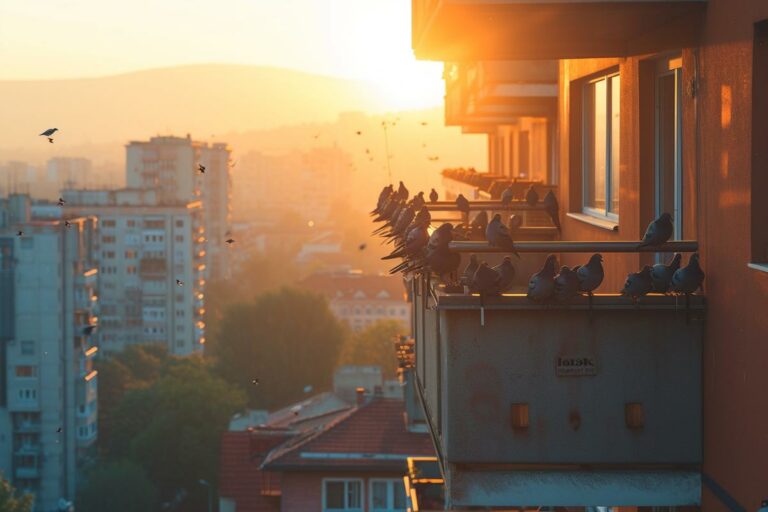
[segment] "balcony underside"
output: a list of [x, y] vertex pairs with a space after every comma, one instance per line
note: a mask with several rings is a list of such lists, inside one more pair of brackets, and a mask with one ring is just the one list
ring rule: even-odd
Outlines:
[[705, 0], [614, 0], [592, 1], [568, 0], [519, 0], [491, 1], [443, 0], [431, 3], [432, 7], [418, 8], [424, 1], [414, 0], [414, 26], [412, 43], [417, 58], [429, 60], [448, 61], [616, 57], [661, 51], [689, 46], [696, 41], [697, 22], [706, 7]]

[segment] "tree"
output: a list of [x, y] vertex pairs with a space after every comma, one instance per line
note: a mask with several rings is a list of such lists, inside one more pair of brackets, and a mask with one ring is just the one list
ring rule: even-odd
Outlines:
[[156, 484], [161, 499], [167, 500], [183, 489], [190, 493], [184, 510], [205, 509], [206, 495], [199, 487], [200, 478], [215, 483], [217, 479], [220, 438], [232, 415], [244, 407], [246, 398], [243, 393], [212, 373], [208, 364], [197, 355], [184, 358], [169, 357], [161, 369], [161, 377], [152, 386], [128, 391], [114, 412], [116, 420], [108, 454], [113, 459], [128, 458], [143, 468], [150, 480]]
[[227, 309], [222, 320], [214, 352], [219, 373], [229, 381], [248, 390], [249, 403], [252, 407], [269, 408], [286, 405], [303, 397], [303, 387], [310, 385], [317, 389], [329, 389], [344, 337], [344, 328], [330, 310], [325, 299], [318, 294], [290, 288], [283, 288], [277, 291], [262, 294], [252, 302], [236, 304]]
[[394, 341], [397, 336], [403, 334], [404, 330], [402, 324], [395, 320], [386, 319], [377, 321], [366, 328], [353, 334], [344, 345], [339, 360], [339, 364], [362, 365], [375, 365], [380, 366], [385, 378], [394, 378], [397, 365], [397, 360], [394, 347]]
[[29, 493], [18, 497], [16, 491], [10, 482], [0, 476], [0, 512], [32, 512], [33, 498]]
[[155, 509], [157, 504], [157, 492], [140, 465], [127, 460], [120, 460], [97, 466], [87, 476], [87, 481], [79, 493], [76, 510], [80, 512], [100, 512], [108, 510], [112, 512], [147, 512]]

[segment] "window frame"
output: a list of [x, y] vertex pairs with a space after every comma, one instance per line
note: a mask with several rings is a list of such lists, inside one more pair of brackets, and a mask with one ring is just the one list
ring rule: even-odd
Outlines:
[[[407, 496], [402, 479], [392, 478], [370, 478], [368, 482], [368, 495], [369, 493], [368, 508], [369, 512], [405, 512], [407, 509]], [[375, 483], [387, 483], [387, 508], [383, 509], [379, 508], [374, 508], [374, 502], [373, 504], [374, 495], [373, 488]], [[395, 505], [395, 496], [394, 485], [398, 484], [403, 486], [406, 508], [399, 509], [394, 507]]]
[[[322, 487], [322, 491], [321, 504], [323, 512], [365, 512], [365, 497], [365, 487], [363, 479], [359, 478], [323, 478], [321, 483]], [[326, 487], [328, 483], [340, 483], [344, 483], [345, 508], [326, 508], [326, 498], [327, 496]], [[348, 507], [348, 484], [352, 482], [358, 483], [360, 487], [360, 507], [352, 508]]]
[[[612, 107], [613, 93], [612, 89], [613, 79], [618, 78], [620, 90], [621, 84], [621, 74], [619, 70], [611, 70], [592, 77], [581, 84], [581, 117], [580, 121], [581, 131], [581, 178], [582, 212], [593, 217], [608, 220], [615, 223], [619, 223], [619, 214], [610, 210], [613, 200], [612, 194], [613, 150], [611, 142], [613, 129], [613, 111]], [[605, 162], [605, 210], [586, 205], [589, 195], [588, 181], [594, 174], [594, 169], [590, 169], [587, 164], [588, 150], [591, 134], [587, 120], [587, 114], [588, 88], [601, 81], [606, 81], [606, 93], [605, 97], [606, 117], [605, 131], [606, 135]], [[619, 118], [619, 139], [621, 138], [621, 123]], [[619, 140], [619, 157], [621, 144]], [[616, 173], [620, 172], [620, 164]], [[619, 103], [621, 95], [619, 91]]]

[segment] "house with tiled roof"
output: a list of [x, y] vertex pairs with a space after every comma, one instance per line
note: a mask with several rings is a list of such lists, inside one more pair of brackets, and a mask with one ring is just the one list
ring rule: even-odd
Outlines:
[[279, 424], [262, 424], [245, 431], [225, 433], [222, 442], [220, 485], [220, 512], [405, 512], [407, 508], [403, 477], [407, 470], [407, 457], [435, 455], [428, 434], [409, 429], [403, 398], [388, 398], [378, 387], [371, 393], [360, 389], [354, 403], [346, 407], [320, 411], [315, 415], [300, 416], [296, 408], [296, 421], [286, 422], [285, 415], [280, 415]]
[[402, 323], [404, 333], [410, 332], [411, 319], [406, 290], [401, 276], [366, 274], [357, 271], [331, 273], [315, 273], [300, 282], [299, 286], [322, 294], [328, 299], [331, 310], [341, 320], [345, 322], [354, 330], [360, 330], [380, 320], [391, 319]]

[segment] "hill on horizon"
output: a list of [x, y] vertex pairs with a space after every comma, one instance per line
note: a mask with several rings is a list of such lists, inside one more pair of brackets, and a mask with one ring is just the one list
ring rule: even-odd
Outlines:
[[342, 111], [384, 112], [384, 103], [368, 83], [277, 68], [226, 64], [201, 64], [146, 70], [104, 77], [52, 80], [0, 80], [0, 148], [24, 153], [45, 143], [37, 134], [50, 127], [59, 127], [57, 142], [69, 145], [86, 145], [146, 138], [156, 133], [194, 134], [201, 140], [217, 134], [272, 129], [282, 126], [334, 121]]

